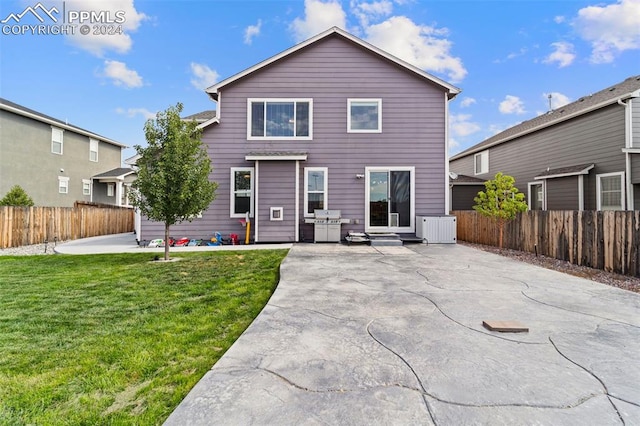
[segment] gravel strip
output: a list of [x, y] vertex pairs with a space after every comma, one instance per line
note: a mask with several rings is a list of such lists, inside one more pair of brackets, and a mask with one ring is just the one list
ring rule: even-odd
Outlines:
[[531, 264], [569, 274], [633, 292], [640, 293], [640, 277], [636, 277], [618, 274], [605, 271], [584, 266], [575, 265], [569, 262], [531, 253], [483, 245], [464, 242], [457, 242], [460, 244], [496, 254]]
[[48, 255], [55, 254], [54, 249], [55, 245], [64, 243], [64, 241], [59, 241], [56, 243], [39, 244], [0, 249], [0, 256], [7, 255]]

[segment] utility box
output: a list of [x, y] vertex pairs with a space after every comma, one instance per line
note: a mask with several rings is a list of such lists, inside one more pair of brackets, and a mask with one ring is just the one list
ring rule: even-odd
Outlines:
[[416, 236], [424, 242], [431, 244], [456, 244], [457, 227], [456, 216], [450, 215], [423, 215], [416, 217]]

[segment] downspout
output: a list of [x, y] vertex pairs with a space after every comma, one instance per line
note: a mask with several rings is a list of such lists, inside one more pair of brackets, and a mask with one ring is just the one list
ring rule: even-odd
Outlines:
[[444, 147], [445, 151], [444, 153], [445, 165], [444, 176], [445, 174], [444, 187], [444, 215], [448, 215], [450, 212], [450, 206], [449, 167], [449, 106], [448, 93], [444, 92], [445, 108], [445, 129], [444, 138], [445, 136]]
[[630, 98], [627, 103], [618, 98], [618, 104], [625, 107], [625, 148], [628, 148], [625, 151], [625, 174], [626, 196], [626, 205], [625, 210], [632, 210], [634, 205], [633, 194], [633, 188], [631, 180], [631, 158], [628, 149], [632, 148], [632, 134], [633, 134], [631, 109], [632, 101]]
[[259, 206], [259, 160], [255, 160], [255, 191], [254, 224], [254, 242], [258, 244], [258, 228]]
[[300, 205], [299, 200], [299, 187], [300, 183], [299, 168], [299, 160], [296, 160], [295, 165], [296, 169], [295, 174], [295, 210], [294, 219], [295, 223], [294, 227], [294, 240], [296, 243], [299, 242], [299, 230], [300, 226], [299, 219], [299, 209]]

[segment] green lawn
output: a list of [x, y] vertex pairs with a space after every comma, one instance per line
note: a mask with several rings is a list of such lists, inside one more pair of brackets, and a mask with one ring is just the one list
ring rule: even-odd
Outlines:
[[246, 328], [265, 305], [277, 284], [279, 266], [287, 250], [257, 250], [228, 252], [171, 253], [179, 262], [153, 262], [151, 254], [20, 256], [0, 257], [0, 425], [32, 425], [161, 424], [201, 377], [222, 355]]

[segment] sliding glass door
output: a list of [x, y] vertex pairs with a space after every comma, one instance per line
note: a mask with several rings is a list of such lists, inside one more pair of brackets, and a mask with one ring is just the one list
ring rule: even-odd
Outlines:
[[366, 219], [365, 228], [371, 232], [414, 232], [414, 169], [410, 167], [400, 168], [366, 168], [366, 188], [367, 192]]

